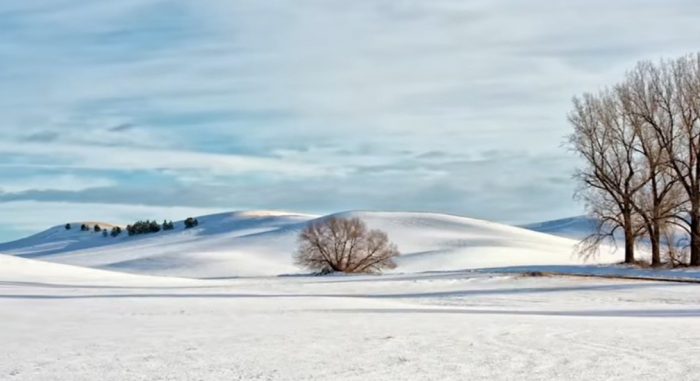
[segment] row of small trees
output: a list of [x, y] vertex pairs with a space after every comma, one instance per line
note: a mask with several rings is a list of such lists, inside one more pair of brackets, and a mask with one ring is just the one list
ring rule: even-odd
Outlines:
[[115, 237], [119, 236], [122, 232], [122, 231], [121, 227], [117, 226], [112, 228], [111, 232], [107, 232], [109, 231], [107, 229], [103, 229], [102, 232], [104, 237], [110, 236]]
[[[161, 231], [173, 230], [175, 227], [173, 221], [165, 221], [161, 224], [159, 224], [155, 221], [146, 220], [144, 221], [139, 221], [126, 227], [129, 236], [144, 234], [156, 233]], [[107, 229], [102, 228], [96, 223], [92, 229], [87, 224], [82, 224], [80, 228], [83, 231], [88, 231], [92, 230], [95, 232], [102, 232], [105, 237], [109, 235], [116, 237], [122, 233], [122, 227], [113, 227], [110, 233]], [[198, 219], [190, 217], [185, 220], [184, 224], [186, 229], [198, 226]], [[68, 230], [72, 229], [71, 223], [65, 224], [65, 229]]]
[[597, 221], [595, 232], [584, 240], [579, 247], [580, 254], [586, 257], [597, 254], [602, 243], [619, 235], [624, 236], [625, 263], [635, 263], [635, 243], [643, 240], [650, 245], [652, 266], [659, 266], [666, 262], [673, 265], [700, 266], [700, 54], [657, 62], [641, 62], [618, 84], [595, 93], [588, 93], [574, 99], [574, 107], [568, 118], [575, 129], [568, 139], [569, 147], [583, 159], [584, 165], [575, 175], [579, 185], [576, 196], [583, 201], [589, 214]]
[[155, 221], [146, 220], [144, 221], [138, 221], [133, 224], [127, 226], [126, 229], [129, 236], [145, 234], [153, 233], [157, 233], [163, 230], [169, 230], [170, 225], [172, 224], [166, 221], [165, 220], [162, 226]]

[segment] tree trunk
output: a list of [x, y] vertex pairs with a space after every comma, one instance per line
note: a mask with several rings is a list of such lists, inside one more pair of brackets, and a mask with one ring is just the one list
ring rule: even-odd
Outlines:
[[700, 217], [697, 212], [694, 209], [690, 217], [690, 228], [691, 232], [690, 241], [690, 266], [700, 266]]
[[654, 223], [652, 228], [649, 233], [652, 255], [652, 267], [660, 267], [661, 265], [660, 240], [660, 236], [658, 223]]
[[625, 264], [633, 264], [635, 260], [634, 253], [635, 236], [633, 233], [632, 221], [632, 217], [631, 213], [628, 208], [628, 211], [623, 212], [624, 229], [625, 249]]
[[625, 234], [625, 264], [632, 264], [635, 262], [634, 249], [634, 236], [631, 234]]

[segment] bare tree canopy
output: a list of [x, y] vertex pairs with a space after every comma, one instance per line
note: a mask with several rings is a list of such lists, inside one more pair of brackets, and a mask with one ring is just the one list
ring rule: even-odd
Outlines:
[[690, 248], [689, 265], [700, 266], [700, 53], [655, 63], [646, 61], [638, 64], [619, 84], [596, 93], [574, 98], [574, 109], [568, 118], [575, 129], [568, 141], [569, 147], [583, 159], [583, 167], [578, 170], [575, 177], [579, 181], [578, 198], [584, 201], [589, 214], [600, 221], [597, 231], [583, 242], [580, 249], [583, 255], [591, 255], [606, 238], [612, 237], [619, 230], [625, 236], [625, 262], [634, 263], [634, 243], [640, 239], [650, 242], [653, 266], [662, 265], [661, 248], [663, 240], [668, 246], [668, 255], [672, 262], [677, 262], [678, 255], [670, 243], [676, 240], [673, 226], [680, 226], [685, 230]]
[[325, 219], [315, 221], [306, 226], [298, 238], [298, 248], [294, 256], [296, 264], [305, 268], [325, 272], [366, 273], [378, 273], [385, 269], [391, 269], [396, 267], [393, 259], [400, 254], [395, 244], [390, 242], [386, 233], [379, 230], [369, 230], [364, 222], [358, 218], [344, 218], [333, 216]]
[[569, 116], [569, 121], [574, 127], [574, 132], [569, 138], [570, 148], [584, 160], [585, 167], [577, 171], [575, 177], [579, 182], [578, 198], [584, 201], [589, 214], [599, 221], [596, 232], [586, 239], [581, 247], [583, 255], [590, 256], [597, 252], [600, 244], [607, 238], [614, 239], [614, 235], [619, 229], [623, 232], [625, 243], [625, 263], [634, 263], [634, 243], [640, 231], [638, 220], [633, 203], [636, 194], [641, 191], [648, 181], [639, 175], [642, 171], [642, 166], [635, 154], [635, 147], [640, 135], [630, 126], [615, 92], [607, 89], [597, 94], [586, 94], [580, 98], [574, 98], [574, 109]]

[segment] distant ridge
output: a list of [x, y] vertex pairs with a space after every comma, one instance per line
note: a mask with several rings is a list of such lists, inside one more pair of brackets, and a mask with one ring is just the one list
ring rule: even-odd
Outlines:
[[581, 239], [586, 237], [592, 233], [595, 229], [596, 221], [586, 216], [576, 216], [574, 217], [566, 218], [543, 222], [524, 225], [521, 225], [522, 228], [543, 233], [574, 239]]

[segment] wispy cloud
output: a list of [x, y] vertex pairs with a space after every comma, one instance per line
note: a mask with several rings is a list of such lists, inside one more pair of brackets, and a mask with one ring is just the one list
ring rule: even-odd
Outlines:
[[[513, 222], [560, 217], [581, 211], [571, 200], [572, 185], [568, 177], [576, 162], [561, 149], [560, 142], [569, 129], [565, 119], [571, 96], [615, 81], [638, 60], [686, 53], [697, 49], [696, 37], [700, 31], [700, 5], [691, 0], [554, 2], [548, 1], [378, 0], [275, 0], [265, 1], [219, 0], [31, 0], [0, 3], [0, 188], [5, 189], [3, 202], [46, 202], [71, 208], [87, 200], [102, 205], [186, 205], [197, 208], [278, 208], [317, 212], [356, 208], [434, 210]], [[138, 191], [162, 196], [137, 198]]]

